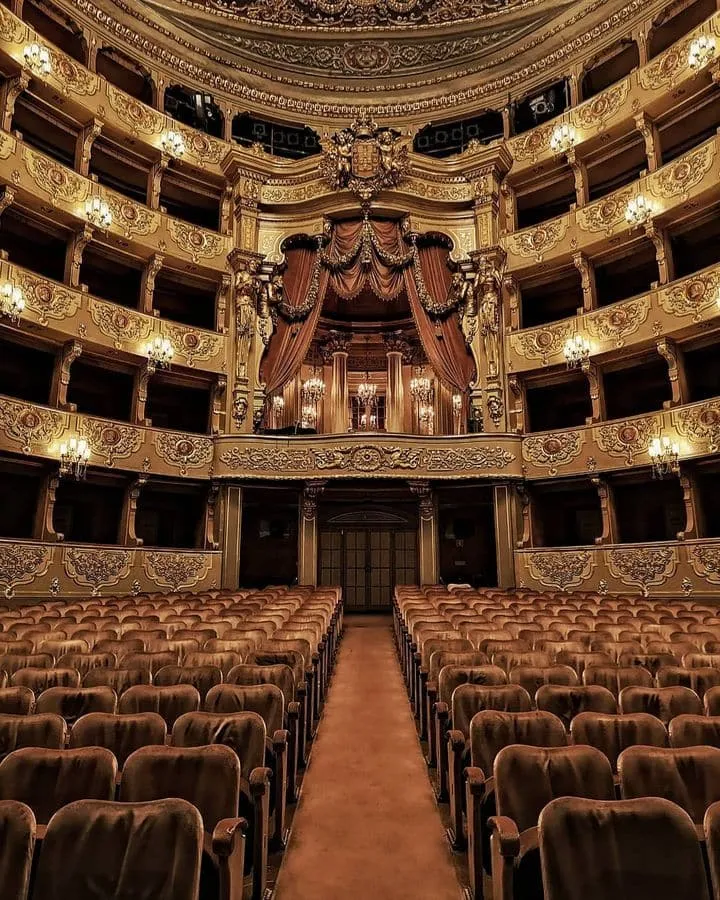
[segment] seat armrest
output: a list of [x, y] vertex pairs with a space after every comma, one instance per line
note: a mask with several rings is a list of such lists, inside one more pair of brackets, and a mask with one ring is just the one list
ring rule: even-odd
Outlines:
[[296, 701], [293, 701], [288, 704], [287, 711], [288, 719], [295, 719], [299, 717], [300, 713], [300, 703]]
[[284, 729], [280, 729], [275, 731], [272, 737], [273, 750], [277, 753], [285, 752], [287, 745], [289, 734], [287, 730]]
[[218, 822], [212, 834], [212, 851], [217, 857], [230, 856], [238, 845], [245, 837], [249, 827], [246, 819], [242, 818], [226, 818]]
[[442, 702], [438, 702], [434, 704], [434, 708], [437, 718], [443, 720], [447, 720], [449, 716], [449, 708], [447, 703]]
[[452, 752], [459, 753], [464, 752], [465, 746], [465, 736], [462, 731], [455, 729], [451, 729], [447, 734], [449, 744], [449, 748]]
[[260, 797], [267, 793], [272, 775], [272, 771], [269, 767], [260, 766], [252, 770], [249, 780], [250, 792], [253, 797]]
[[488, 825], [493, 835], [497, 838], [500, 854], [506, 858], [516, 858], [520, 852], [520, 835], [516, 823], [508, 817], [504, 816], [493, 816], [488, 821]]
[[483, 771], [478, 767], [469, 766], [464, 771], [466, 782], [470, 791], [474, 797], [483, 797], [486, 787], [486, 780]]

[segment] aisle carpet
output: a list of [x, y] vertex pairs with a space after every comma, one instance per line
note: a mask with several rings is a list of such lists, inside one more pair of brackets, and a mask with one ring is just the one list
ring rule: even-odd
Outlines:
[[276, 886], [275, 900], [460, 900], [462, 894], [429, 782], [394, 647], [390, 617], [346, 616], [345, 630], [330, 691], [304, 782], [288, 848]]

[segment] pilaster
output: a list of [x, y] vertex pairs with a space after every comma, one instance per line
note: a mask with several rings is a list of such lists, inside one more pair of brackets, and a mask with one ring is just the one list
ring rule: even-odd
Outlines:
[[120, 536], [120, 544], [139, 547], [143, 545], [143, 540], [136, 535], [136, 518], [138, 502], [142, 489], [147, 483], [147, 475], [140, 475], [129, 483], [125, 490], [121, 515]]
[[420, 480], [409, 482], [410, 491], [418, 498], [419, 522], [418, 542], [419, 548], [419, 571], [421, 584], [437, 584], [439, 580], [439, 535], [437, 501], [430, 482]]
[[299, 585], [317, 586], [319, 536], [318, 525], [318, 502], [327, 482], [319, 479], [309, 481], [305, 483], [300, 500], [298, 539], [298, 581]]

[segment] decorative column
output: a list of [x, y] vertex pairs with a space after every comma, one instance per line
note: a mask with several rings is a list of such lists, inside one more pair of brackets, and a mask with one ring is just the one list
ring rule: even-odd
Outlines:
[[635, 117], [635, 126], [644, 139], [649, 172], [655, 172], [662, 164], [661, 159], [660, 142], [657, 128], [654, 120], [645, 112], [640, 112]]
[[680, 485], [682, 492], [685, 511], [685, 528], [676, 534], [677, 540], [682, 541], [688, 539], [693, 539], [705, 534], [703, 512], [700, 500], [701, 496], [694, 473], [681, 466], [679, 476]]
[[513, 432], [519, 434], [523, 434], [527, 429], [526, 417], [525, 413], [526, 407], [526, 394], [525, 385], [521, 378], [517, 375], [510, 375], [508, 378], [508, 383], [511, 405], [509, 411], [509, 429]]
[[[506, 431], [505, 392], [504, 388], [505, 378], [502, 335], [503, 323], [500, 295], [506, 258], [504, 250], [498, 245], [470, 253], [476, 271], [471, 288], [474, 295], [473, 308], [466, 302], [462, 320], [463, 332], [476, 364], [477, 379], [471, 386], [471, 403], [474, 413], [479, 405], [482, 411], [483, 430], [489, 433]], [[485, 409], [481, 406], [484, 393]]]
[[140, 296], [140, 311], [149, 315], [153, 315], [153, 305], [155, 282], [157, 276], [164, 262], [164, 256], [161, 254], [153, 254], [146, 263], [144, 267], [141, 279]]
[[84, 250], [91, 241], [94, 235], [94, 229], [89, 225], [83, 225], [74, 234], [67, 246], [66, 251], [64, 273], [64, 283], [70, 287], [77, 288], [80, 286], [80, 272]]
[[222, 509], [221, 535], [223, 552], [222, 557], [222, 566], [221, 585], [223, 589], [236, 590], [239, 586], [240, 570], [241, 532], [243, 498], [241, 486], [232, 484], [223, 484], [221, 488], [220, 500]]
[[208, 550], [217, 551], [220, 547], [220, 543], [217, 536], [217, 508], [220, 490], [220, 484], [216, 481], [211, 481], [208, 491], [206, 502], [206, 507], [204, 519], [204, 532], [201, 546]]
[[137, 505], [142, 488], [147, 484], [147, 475], [140, 475], [132, 481], [126, 487], [121, 515], [120, 534], [120, 543], [127, 546], [141, 547], [144, 541], [136, 535], [136, 523]]
[[655, 248], [659, 274], [660, 284], [665, 285], [675, 280], [673, 253], [667, 229], [658, 225], [653, 219], [645, 223], [644, 227], [646, 235], [652, 242]]
[[578, 155], [575, 148], [572, 148], [566, 152], [566, 157], [569, 165], [573, 173], [576, 196], [576, 204], [579, 208], [585, 205], [589, 202], [589, 181], [586, 164]]
[[408, 430], [405, 423], [405, 405], [402, 363], [410, 360], [410, 345], [401, 332], [389, 333], [385, 338], [387, 348], [387, 385], [385, 423], [387, 433], [403, 433]]
[[209, 417], [209, 432], [213, 435], [218, 435], [226, 431], [225, 424], [225, 402], [227, 383], [227, 378], [223, 375], [218, 375], [215, 380], [211, 388], [211, 393]]
[[596, 487], [600, 504], [602, 523], [602, 534], [594, 539], [596, 545], [612, 544], [617, 543], [617, 522], [612, 488], [605, 478], [597, 476], [590, 479], [592, 484]]
[[347, 368], [350, 335], [336, 331], [331, 331], [322, 349], [324, 358], [331, 361], [332, 369], [329, 406], [329, 412], [327, 416], [329, 433], [346, 433], [348, 429], [349, 401], [348, 373]]
[[[231, 420], [233, 433], [252, 433], [254, 397], [260, 361], [265, 348], [264, 332], [260, 332], [259, 312], [263, 304], [264, 287], [260, 279], [260, 269], [263, 257], [257, 253], [235, 249], [229, 254], [228, 259], [234, 272], [230, 303], [233, 313], [229, 318], [229, 346], [234, 348], [234, 361], [228, 368], [234, 375], [231, 396]], [[266, 335], [269, 342], [270, 333]]]
[[298, 536], [298, 585], [317, 586], [318, 556], [319, 541], [318, 528], [318, 500], [324, 489], [327, 481], [317, 479], [306, 482], [301, 495]]
[[657, 342], [656, 346], [659, 354], [666, 361], [668, 368], [668, 374], [671, 390], [671, 399], [663, 404], [665, 409], [670, 408], [690, 402], [690, 395], [685, 368], [683, 351], [672, 339], [664, 338]]
[[592, 410], [591, 416], [586, 419], [586, 424], [590, 425], [598, 422], [603, 421], [607, 418], [606, 413], [604, 387], [602, 376], [597, 364], [589, 360], [584, 360], [581, 364], [581, 371], [586, 377], [588, 383]]
[[151, 371], [149, 366], [146, 364], [136, 370], [134, 375], [131, 417], [133, 424], [148, 427], [152, 425], [151, 421], [146, 415], [146, 407], [147, 403], [149, 382]]
[[475, 247], [485, 247], [497, 244], [502, 234], [509, 233], [515, 230], [515, 199], [512, 191], [508, 194], [503, 190], [505, 177], [510, 170], [513, 161], [505, 143], [504, 142], [485, 147], [481, 146], [463, 155], [464, 166], [463, 171], [466, 180], [473, 185], [473, 212], [475, 223]]
[[515, 587], [514, 549], [517, 539], [516, 508], [516, 496], [509, 484], [496, 484], [494, 488], [494, 509], [498, 586], [505, 589]]
[[56, 357], [50, 391], [49, 405], [65, 410], [75, 412], [75, 406], [67, 403], [67, 397], [72, 363], [81, 356], [83, 349], [82, 342], [74, 340], [65, 343]]
[[521, 482], [514, 485], [516, 498], [516, 508], [515, 519], [518, 530], [518, 538], [516, 544], [517, 549], [526, 549], [533, 546], [534, 528], [531, 497], [525, 482]]
[[510, 273], [504, 276], [502, 283], [504, 319], [507, 331], [515, 331], [521, 329], [521, 293], [520, 286], [516, 277]]
[[437, 504], [430, 482], [421, 480], [409, 482], [410, 491], [418, 498], [419, 520], [418, 544], [419, 550], [419, 572], [421, 584], [437, 584], [439, 580], [439, 538]]

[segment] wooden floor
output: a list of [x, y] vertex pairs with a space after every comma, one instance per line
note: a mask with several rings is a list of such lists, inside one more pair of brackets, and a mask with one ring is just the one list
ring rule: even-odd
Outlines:
[[330, 691], [293, 822], [291, 837], [273, 896], [279, 900], [460, 900], [462, 893], [426, 769], [393, 643], [390, 616], [348, 616]]

